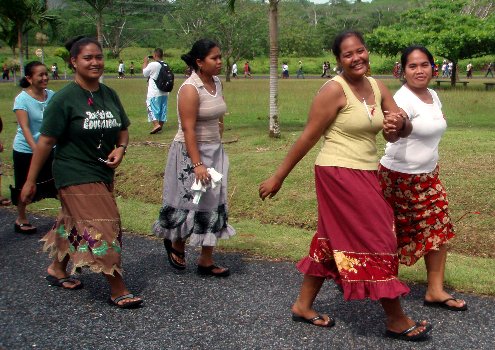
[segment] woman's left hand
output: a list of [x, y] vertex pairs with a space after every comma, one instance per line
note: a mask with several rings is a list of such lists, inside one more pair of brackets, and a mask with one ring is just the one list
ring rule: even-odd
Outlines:
[[106, 163], [107, 166], [113, 169], [117, 168], [119, 166], [123, 159], [125, 153], [125, 149], [122, 147], [118, 147], [113, 150], [108, 156]]
[[194, 168], [195, 177], [195, 181], [201, 181], [201, 183], [205, 186], [209, 184], [211, 180], [211, 177], [207, 170], [206, 166], [202, 165], [199, 165]]

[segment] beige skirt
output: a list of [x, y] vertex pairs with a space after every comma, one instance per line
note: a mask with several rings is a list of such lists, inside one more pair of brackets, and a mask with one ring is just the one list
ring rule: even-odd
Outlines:
[[79, 267], [88, 267], [94, 272], [112, 275], [116, 272], [122, 275], [121, 260], [122, 236], [120, 216], [113, 193], [113, 185], [100, 183], [85, 184], [70, 186], [59, 189], [59, 196], [61, 203], [61, 211], [53, 228], [40, 240], [44, 242], [44, 251], [49, 251], [51, 257], [56, 257], [60, 262], [69, 254], [73, 264], [72, 273]]

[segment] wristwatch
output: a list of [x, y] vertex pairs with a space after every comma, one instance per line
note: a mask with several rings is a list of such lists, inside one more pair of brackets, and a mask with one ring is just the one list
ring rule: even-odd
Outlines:
[[117, 148], [123, 148], [124, 150], [124, 154], [126, 154], [127, 145], [125, 144], [120, 144], [115, 147]]

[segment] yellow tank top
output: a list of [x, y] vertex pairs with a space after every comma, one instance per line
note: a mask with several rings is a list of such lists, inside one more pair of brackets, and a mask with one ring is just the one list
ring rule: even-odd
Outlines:
[[339, 83], [342, 87], [347, 100], [346, 106], [340, 110], [335, 120], [324, 133], [322, 147], [317, 157], [315, 164], [322, 166], [334, 166], [364, 170], [376, 170], [378, 165], [376, 142], [376, 134], [382, 130], [383, 117], [383, 112], [381, 106], [382, 97], [378, 86], [375, 80], [370, 77], [366, 77], [370, 83], [375, 97], [375, 105], [367, 105], [356, 97], [345, 80], [341, 76], [337, 76], [330, 80]]

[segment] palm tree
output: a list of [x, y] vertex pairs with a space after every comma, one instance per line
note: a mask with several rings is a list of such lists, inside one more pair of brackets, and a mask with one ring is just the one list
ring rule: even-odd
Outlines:
[[[280, 138], [280, 130], [278, 110], [278, 5], [281, 0], [269, 0], [269, 27], [270, 49], [269, 55], [270, 61], [269, 93], [269, 137]], [[234, 8], [235, 0], [228, 0], [228, 4], [233, 11]]]
[[23, 49], [22, 38], [25, 33], [31, 29], [33, 25], [38, 25], [42, 26], [44, 24], [51, 23], [53, 26], [58, 18], [48, 13], [45, 1], [43, 0], [3, 0], [0, 4], [0, 15], [2, 19], [7, 21], [10, 20], [14, 25], [17, 32], [17, 45], [19, 49], [19, 61], [21, 73], [21, 76], [24, 76], [23, 54]]

